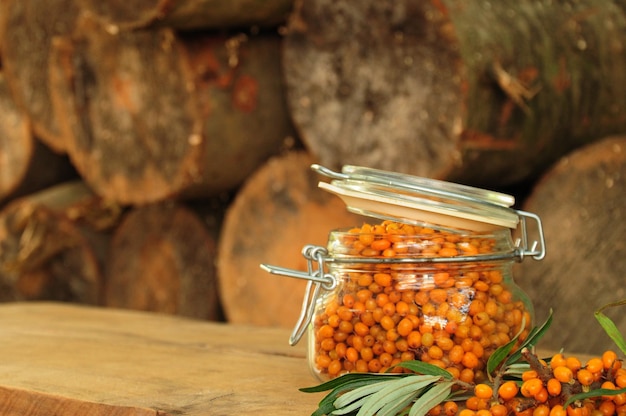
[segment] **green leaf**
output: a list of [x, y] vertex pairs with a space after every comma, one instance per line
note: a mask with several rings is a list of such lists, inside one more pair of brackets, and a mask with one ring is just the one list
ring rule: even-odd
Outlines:
[[401, 411], [405, 410], [415, 399], [421, 392], [421, 391], [410, 392], [403, 398], [399, 398], [396, 402], [387, 404], [381, 408], [377, 414], [377, 416], [394, 416], [398, 415]]
[[425, 416], [431, 409], [445, 400], [450, 394], [454, 381], [446, 381], [437, 384], [428, 390], [417, 399], [411, 408], [408, 416]]
[[589, 398], [593, 398], [603, 396], [610, 396], [619, 394], [626, 393], [626, 388], [617, 390], [611, 389], [597, 389], [582, 393], [570, 396], [563, 406], [564, 408], [568, 406], [578, 400], [583, 400]]
[[516, 336], [506, 344], [496, 349], [489, 358], [486, 366], [488, 376], [491, 377], [492, 374], [509, 355], [510, 354], [518, 339], [518, 336]]
[[341, 395], [334, 401], [334, 405], [337, 410], [361, 398], [372, 394], [378, 391], [388, 384], [384, 380], [372, 384], [368, 384], [352, 390]]
[[365, 379], [379, 379], [375, 381], [377, 381], [381, 378], [388, 378], [402, 376], [402, 374], [390, 374], [368, 373], [347, 373], [315, 386], [302, 388], [299, 389], [300, 391], [308, 393], [315, 393], [329, 390], [333, 389], [338, 386], [355, 380], [359, 381]]
[[594, 315], [596, 319], [600, 324], [608, 335], [620, 349], [622, 353], [626, 354], [626, 342], [620, 331], [619, 331], [612, 320], [602, 312], [609, 307], [622, 306], [626, 304], [626, 299], [616, 302], [610, 303], [606, 305], [595, 311]]
[[420, 390], [441, 380], [440, 376], [418, 375], [414, 375], [409, 377], [386, 383], [386, 386], [374, 394], [371, 395], [356, 416], [374, 416], [384, 406], [390, 403], [394, 403], [404, 397], [409, 393], [416, 392], [419, 394]]
[[553, 320], [553, 312], [550, 308], [549, 315], [546, 320], [540, 327], [536, 327], [531, 330], [527, 338], [522, 344], [507, 360], [505, 365], [508, 366], [517, 362], [521, 360], [521, 351], [525, 348], [532, 349], [543, 336], [547, 332], [551, 325]]
[[403, 361], [395, 366], [400, 367], [408, 369], [416, 373], [426, 375], [431, 375], [441, 377], [448, 380], [452, 380], [452, 375], [446, 370], [431, 364], [417, 360]]
[[[318, 409], [312, 416], [319, 416], [328, 414], [335, 410], [334, 401], [342, 394], [360, 387], [366, 385], [379, 382], [383, 380], [398, 378], [398, 375], [383, 377], [379, 374], [365, 373], [353, 373], [333, 379], [329, 382], [323, 383], [325, 389], [320, 391], [326, 391], [328, 386], [334, 389], [329, 393], [319, 402]], [[318, 390], [315, 386], [313, 389]]]

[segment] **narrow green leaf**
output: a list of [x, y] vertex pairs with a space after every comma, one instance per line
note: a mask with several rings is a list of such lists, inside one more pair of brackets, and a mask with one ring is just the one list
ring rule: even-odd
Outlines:
[[365, 396], [353, 402], [347, 406], [340, 408], [336, 409], [329, 413], [331, 415], [344, 415], [355, 412], [366, 402], [369, 397]]
[[383, 380], [392, 379], [397, 377], [381, 377], [376, 374], [364, 373], [356, 373], [352, 375], [357, 375], [360, 377], [344, 377], [345, 383], [336, 385], [331, 392], [326, 395], [319, 403], [317, 412], [311, 416], [316, 416], [325, 415], [330, 413], [336, 409], [333, 403], [340, 395], [365, 385], [379, 382]]
[[617, 390], [609, 389], [596, 389], [591, 391], [570, 396], [566, 402], [564, 403], [563, 407], [566, 407], [578, 400], [583, 400], [589, 398], [593, 398], [603, 396], [610, 396], [619, 394], [626, 393], [626, 388]]
[[419, 391], [429, 385], [433, 384], [442, 378], [438, 376], [419, 375], [415, 375], [406, 378], [387, 383], [387, 385], [376, 393], [371, 395], [356, 416], [374, 416], [384, 406], [389, 403], [394, 403], [402, 397], [411, 392]]
[[496, 349], [491, 355], [488, 360], [486, 369], [489, 377], [491, 377], [491, 375], [510, 354], [518, 339], [518, 335], [512, 339], [506, 344]]
[[418, 398], [410, 409], [409, 416], [425, 416], [431, 409], [445, 400], [449, 396], [454, 382], [450, 381], [446, 381], [437, 384], [429, 389]]
[[626, 354], [626, 342], [619, 329], [615, 325], [613, 321], [607, 316], [602, 312], [606, 309], [610, 307], [621, 306], [626, 305], [626, 299], [616, 302], [610, 303], [606, 305], [595, 311], [594, 315], [596, 319], [600, 324], [609, 337], [610, 337], [622, 352], [622, 353]]
[[532, 329], [527, 338], [517, 350], [511, 354], [511, 355], [507, 360], [505, 365], [507, 366], [515, 363], [521, 360], [521, 351], [525, 348], [532, 349], [549, 329], [552, 323], [553, 319], [553, 313], [552, 309], [550, 309], [548, 317], [540, 327], [536, 327]]
[[360, 380], [370, 378], [379, 378], [394, 377], [403, 376], [400, 374], [390, 374], [368, 373], [347, 373], [315, 386], [302, 388], [299, 389], [300, 391], [308, 393], [315, 393], [334, 389], [336, 387], [343, 384], [348, 383], [354, 380]]
[[452, 379], [452, 375], [446, 370], [431, 364], [417, 360], [403, 361], [395, 366], [400, 367], [408, 369], [416, 373], [426, 375], [431, 375], [441, 377], [448, 380]]
[[387, 404], [380, 409], [376, 416], [394, 416], [398, 415], [401, 411], [405, 410], [415, 399], [421, 392], [421, 390], [410, 392], [403, 397], [399, 398], [395, 401]]
[[378, 381], [380, 382], [365, 385], [345, 393], [339, 396], [333, 403], [335, 408], [339, 409], [343, 407], [348, 405], [354, 401], [366, 396], [373, 394], [381, 389], [388, 384], [384, 381]]

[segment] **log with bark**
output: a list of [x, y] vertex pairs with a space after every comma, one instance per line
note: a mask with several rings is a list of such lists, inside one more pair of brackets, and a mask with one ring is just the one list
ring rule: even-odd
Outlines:
[[[594, 317], [594, 311], [608, 303], [626, 298], [624, 279], [626, 275], [626, 244], [624, 238], [626, 234], [626, 136], [607, 138], [582, 148], [563, 158], [541, 178], [524, 204], [524, 209], [538, 214], [542, 219], [547, 248], [547, 258], [538, 262], [527, 260], [519, 265], [517, 271], [517, 283], [528, 293], [535, 305], [537, 318], [540, 322], [547, 317], [550, 307], [554, 309], [553, 330], [548, 332], [541, 345], [554, 350], [563, 349], [592, 354], [597, 354], [617, 347], [604, 332]], [[605, 311], [622, 333], [626, 333], [626, 316], [619, 307]]]
[[166, 313], [211, 320], [221, 320], [221, 309], [219, 301], [215, 269], [216, 241], [199, 217], [191, 210], [180, 203], [170, 201], [131, 208], [113, 234], [108, 260], [105, 306]]
[[293, 0], [231, 0], [227, 1], [215, 0], [117, 0], [103, 2], [98, 0], [81, 0], [81, 4], [87, 9], [95, 13], [108, 24], [122, 28], [169, 27], [179, 30], [190, 30], [228, 28], [249, 26], [270, 27], [276, 26], [284, 22], [292, 6]]
[[28, 194], [69, 179], [75, 177], [75, 173], [66, 157], [58, 155], [34, 137], [28, 118], [16, 105], [8, 90], [4, 74], [0, 72], [0, 201], [5, 201], [9, 199]]
[[305, 281], [270, 274], [260, 268], [261, 262], [303, 271], [307, 271], [307, 264], [301, 253], [302, 248], [309, 244], [326, 246], [328, 234], [332, 229], [360, 225], [363, 219], [348, 212], [340, 199], [316, 188], [320, 177], [309, 168], [313, 160], [306, 152], [296, 151], [271, 159], [251, 176], [237, 194], [234, 201], [227, 210], [218, 249], [218, 269], [221, 298], [226, 317], [229, 322], [273, 326], [291, 327], [296, 323], [304, 295]]
[[3, 0], [0, 4], [0, 53], [2, 57], [3, 70], [12, 94], [19, 106], [29, 117], [36, 135], [55, 151], [63, 152], [65, 148], [64, 139], [59, 129], [48, 88], [48, 54], [53, 36], [64, 35], [72, 32], [79, 10], [75, 0], [49, 0], [44, 1], [24, 0]]
[[122, 210], [118, 205], [104, 200], [95, 194], [80, 180], [57, 185], [27, 196], [13, 200], [0, 211], [0, 284], [2, 288], [0, 300], [5, 301], [28, 300], [53, 300], [98, 305], [102, 303], [103, 263], [107, 252], [109, 231], [116, 223]]
[[173, 196], [204, 197], [235, 188], [262, 162], [280, 150], [286, 138], [293, 136], [280, 77], [280, 38], [276, 36], [256, 36], [182, 35], [168, 28], [140, 31], [110, 31], [92, 16], [85, 14], [80, 18], [75, 36], [56, 38], [52, 52], [51, 75], [54, 99], [68, 142], [68, 154], [78, 171], [97, 192], [111, 199], [129, 204], [153, 202]]
[[537, 176], [560, 157], [579, 146], [626, 129], [626, 57], [623, 40], [626, 36], [626, 16], [622, 2], [592, 0], [555, 2], [546, 0], [529, 2], [514, 1], [408, 0], [395, 1], [301, 0], [296, 2], [286, 33], [284, 64], [290, 110], [301, 139], [323, 165], [337, 169], [345, 164], [355, 164], [489, 187], [507, 186]]

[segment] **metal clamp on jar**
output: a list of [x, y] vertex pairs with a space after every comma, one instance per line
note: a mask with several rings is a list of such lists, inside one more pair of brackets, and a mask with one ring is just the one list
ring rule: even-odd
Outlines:
[[[330, 183], [320, 182], [318, 186], [341, 197], [350, 211], [369, 217], [373, 221], [350, 229], [330, 231], [327, 247], [306, 245], [301, 252], [309, 264], [306, 272], [262, 264], [262, 268], [271, 273], [308, 280], [300, 317], [290, 337], [290, 344], [296, 344], [309, 328], [309, 361], [313, 372], [323, 380], [347, 372], [385, 372], [401, 361], [417, 359], [445, 368], [455, 376], [473, 382], [485, 379], [484, 367], [490, 354], [516, 336], [523, 340], [533, 324], [533, 309], [530, 301], [513, 281], [512, 264], [528, 256], [540, 261], [546, 254], [541, 222], [538, 216], [511, 208], [515, 199], [509, 195], [452, 183], [356, 166], [346, 166], [339, 173], [315, 164], [313, 170], [332, 179]], [[528, 242], [529, 223], [535, 226], [536, 241]], [[518, 231], [520, 236], [513, 242], [512, 231]]]

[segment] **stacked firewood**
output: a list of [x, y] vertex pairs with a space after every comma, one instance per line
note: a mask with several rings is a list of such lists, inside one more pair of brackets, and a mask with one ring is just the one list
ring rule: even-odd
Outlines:
[[[300, 250], [306, 244], [324, 245], [329, 229], [358, 224], [359, 218], [347, 212], [342, 202], [316, 188], [319, 177], [308, 169], [312, 162], [336, 169], [352, 164], [453, 181], [515, 194], [519, 206], [545, 217], [549, 255], [542, 270], [521, 264], [519, 283], [539, 299], [547, 288], [565, 284], [581, 293], [596, 280], [581, 278], [573, 286], [558, 266], [565, 259], [572, 270], [582, 263], [615, 283], [626, 273], [623, 206], [626, 201], [626, 139], [615, 136], [626, 133], [626, 54], [626, 14], [618, 2], [497, 2], [337, 0], [189, 0], [144, 2], [137, 0], [3, 0], [0, 4], [0, 132], [0, 300], [54, 300], [155, 311], [230, 322], [291, 326], [297, 317], [305, 283], [269, 275], [258, 267], [261, 262], [306, 269]], [[566, 243], [584, 231], [589, 244], [576, 256], [577, 245]], [[609, 249], [590, 260], [593, 242]], [[609, 269], [596, 267], [607, 255], [616, 260]], [[548, 306], [538, 301], [538, 316]]]

